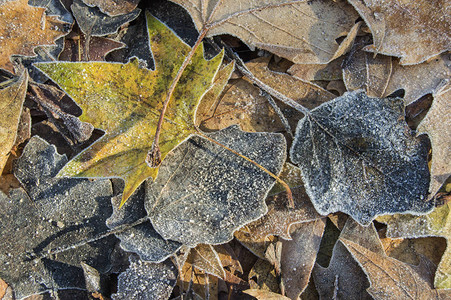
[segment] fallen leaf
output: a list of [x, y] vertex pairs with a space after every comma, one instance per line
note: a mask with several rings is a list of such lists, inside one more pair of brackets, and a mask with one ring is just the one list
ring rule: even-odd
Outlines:
[[178, 285], [183, 289], [184, 296], [183, 299], [187, 298], [190, 299], [200, 300], [205, 299], [218, 300], [218, 278], [212, 275], [206, 274], [205, 272], [194, 267], [190, 263], [185, 263], [182, 269], [180, 279], [182, 281], [182, 285]]
[[6, 291], [8, 287], [7, 283], [5, 282], [1, 279], [0, 280], [0, 299], [3, 299], [4, 295], [5, 297]]
[[61, 21], [71, 24], [73, 24], [74, 20], [72, 15], [61, 2], [61, 0], [28, 0], [28, 3], [30, 6], [41, 7], [45, 8], [45, 14], [49, 16], [58, 16]]
[[[68, 179], [57, 179], [53, 178], [67, 160], [64, 156], [57, 154], [55, 148], [38, 137], [32, 137], [16, 165], [15, 174], [24, 188], [11, 190], [9, 197], [0, 192], [0, 217], [2, 224], [0, 231], [2, 238], [0, 245], [0, 276], [14, 289], [16, 299], [21, 299], [29, 295], [40, 293], [45, 291], [72, 288], [85, 289], [85, 282], [80, 263], [85, 262], [102, 272], [106, 272], [112, 266], [109, 257], [116, 240], [112, 236], [90, 243], [86, 243], [74, 248], [69, 247], [75, 242], [89, 240], [107, 231], [105, 221], [111, 212], [111, 206], [107, 203], [112, 194], [111, 184], [108, 180]], [[68, 247], [67, 251], [55, 252], [55, 250]]]
[[429, 183], [429, 172], [427, 164], [427, 143], [412, 136], [410, 130], [404, 120], [404, 107], [403, 100], [398, 98], [369, 98], [360, 91], [343, 95], [316, 108], [299, 122], [296, 131], [296, 136], [290, 151], [291, 160], [300, 166], [307, 193], [316, 209], [322, 215], [340, 211], [348, 214], [361, 224], [368, 224], [378, 215], [392, 213], [412, 212], [422, 214], [429, 212], [433, 207], [433, 203], [425, 200]]
[[259, 300], [286, 300], [290, 299], [280, 294], [271, 292], [266, 290], [256, 289], [249, 289], [243, 292], [247, 294], [248, 294], [258, 299]]
[[327, 64], [295, 64], [288, 69], [288, 73], [297, 78], [301, 80], [308, 81], [323, 80], [321, 81], [342, 80], [342, 70], [343, 56], [334, 60]]
[[282, 243], [281, 268], [282, 279], [285, 289], [285, 294], [288, 298], [296, 300], [306, 288], [310, 279], [310, 276], [315, 263], [321, 240], [326, 224], [325, 219], [320, 219], [312, 222], [293, 225], [291, 232], [292, 240], [287, 240], [281, 239]]
[[373, 45], [366, 47], [365, 50], [374, 52], [378, 54], [400, 57], [402, 65], [408, 65], [420, 63], [434, 56], [451, 49], [451, 40], [449, 34], [450, 15], [448, 2], [445, 0], [423, 1], [405, 1], [401, 2], [393, 0], [387, 1], [370, 1], [348, 0], [359, 13], [371, 30], [373, 37]]
[[[154, 227], [166, 239], [177, 241], [192, 247], [198, 244], [218, 244], [230, 241], [233, 237], [233, 232], [244, 225], [259, 218], [267, 212], [264, 199], [276, 180], [251, 163], [240, 158], [233, 153], [203, 138], [193, 137], [187, 142], [182, 144], [169, 154], [167, 160], [162, 163], [159, 175], [154, 182], [148, 181], [146, 191], [146, 209]], [[278, 174], [281, 170], [285, 159], [285, 152], [286, 142], [281, 134], [265, 133], [248, 133], [241, 131], [236, 125], [217, 132], [208, 134], [209, 138], [213, 139], [256, 162], [274, 174]]]
[[229, 244], [224, 244], [222, 245], [214, 245], [213, 248], [217, 253], [223, 267], [228, 268], [234, 273], [236, 271], [243, 274], [243, 270], [241, 265], [232, 248]]
[[370, 282], [370, 286], [367, 290], [371, 296], [377, 299], [450, 299], [451, 293], [448, 291], [439, 291], [432, 288], [433, 267], [430, 262], [423, 259], [418, 267], [410, 265], [389, 257], [385, 253], [379, 240], [373, 225], [371, 225], [366, 228], [357, 225], [342, 229], [346, 233], [357, 238], [357, 241], [351, 237], [341, 236], [340, 240], [346, 247], [358, 262], [367, 276]]
[[[83, 110], [80, 120], [85, 121], [106, 132], [104, 136], [69, 162], [59, 174], [59, 176], [89, 177], [119, 177], [125, 180], [122, 204], [124, 203], [142, 182], [149, 177], [155, 178], [159, 168], [151, 168], [144, 162], [153, 141], [162, 104], [166, 96], [166, 91], [191, 48], [180, 40], [170, 29], [149, 14], [147, 16], [149, 35], [156, 66], [155, 72], [140, 66], [139, 61], [135, 59], [126, 64], [95, 62], [78, 63], [62, 62], [38, 64], [38, 68], [44, 72], [72, 97]], [[199, 46], [189, 67], [184, 71], [165, 115], [160, 138], [161, 159], [163, 160], [169, 151], [196, 132], [194, 125], [194, 115], [201, 97], [208, 90], [221, 63], [223, 53], [208, 61], [203, 58], [203, 46]]]
[[199, 0], [189, 2], [181, 0], [170, 0], [185, 8], [190, 14], [198, 30], [208, 29], [207, 36], [213, 36], [223, 34], [230, 34], [238, 37], [246, 43], [250, 48], [256, 47], [264, 49], [297, 63], [326, 63], [338, 55], [342, 54], [349, 45], [345, 43], [338, 45], [336, 39], [347, 34], [355, 24], [358, 15], [347, 2], [342, 0], [330, 2], [317, 1], [309, 2], [301, 1], [275, 0], [267, 1], [263, 3], [250, 0], [242, 1], [237, 5], [232, 1], [222, 1], [212, 0], [206, 2]]
[[451, 157], [451, 131], [448, 129], [451, 128], [451, 106], [450, 102], [451, 92], [451, 84], [448, 83], [439, 88], [433, 95], [434, 99], [431, 107], [426, 116], [418, 126], [417, 129], [418, 134], [426, 133], [431, 141], [432, 147], [431, 181], [429, 188], [430, 196], [433, 198], [440, 188], [451, 175], [451, 163], [449, 158]]
[[0, 111], [2, 111], [3, 116], [0, 121], [0, 175], [1, 175], [10, 154], [11, 149], [14, 145], [16, 141], [17, 133], [24, 100], [26, 94], [28, 82], [28, 75], [26, 71], [22, 70], [18, 77], [13, 78], [10, 82], [3, 82], [2, 85], [9, 83], [7, 86], [0, 90]]
[[126, 14], [132, 12], [137, 6], [140, 0], [83, 0], [84, 3], [89, 6], [97, 6], [104, 13], [110, 16], [114, 16]]
[[145, 262], [134, 256], [130, 256], [130, 265], [127, 270], [118, 276], [118, 292], [112, 295], [112, 299], [117, 300], [139, 299], [160, 300], [168, 299], [170, 296], [173, 288], [176, 284], [177, 275], [177, 271], [174, 265], [168, 261], [160, 263], [155, 263]]
[[450, 213], [451, 203], [447, 203], [442, 206], [437, 207], [430, 214], [422, 216], [402, 215], [386, 216], [382, 216], [377, 219], [380, 222], [387, 223], [387, 236], [393, 238], [414, 238], [434, 236], [442, 237], [446, 238], [448, 245], [443, 255], [437, 270], [434, 281], [434, 286], [439, 289], [451, 289], [451, 247], [449, 244], [451, 240], [451, 217]]
[[364, 89], [369, 96], [378, 97], [385, 97], [400, 89], [405, 90], [404, 98], [406, 105], [411, 103], [419, 99], [426, 94], [434, 92], [443, 80], [446, 80], [451, 77], [451, 63], [449, 54], [443, 54], [417, 65], [410, 65], [404, 66], [400, 64], [398, 60], [388, 56], [380, 55], [374, 56], [374, 54], [359, 50], [363, 45], [355, 45], [355, 49], [349, 53], [344, 62], [343, 77], [346, 87], [350, 91], [360, 89]]
[[47, 16], [44, 14], [45, 8], [28, 6], [28, 0], [4, 1], [0, 5], [0, 67], [10, 72], [14, 73], [13, 63], [10, 60], [11, 55], [36, 56], [33, 49], [40, 45], [53, 45], [55, 40], [68, 33], [67, 23], [61, 21], [55, 16]]
[[262, 259], [258, 259], [250, 271], [248, 276], [248, 280], [251, 289], [264, 290], [276, 293], [280, 293], [280, 285], [279, 287], [280, 280], [280, 276], [276, 272], [274, 267], [271, 263], [266, 260]]
[[269, 245], [278, 239], [274, 236], [270, 236], [262, 237], [260, 235], [257, 239], [253, 234], [249, 229], [248, 231], [247, 226], [243, 226], [243, 227], [236, 231], [235, 230], [234, 236], [239, 242], [241, 244], [254, 255], [262, 259], [265, 259], [265, 253]]
[[122, 15], [114, 17], [110, 17], [99, 11], [99, 9], [87, 6], [80, 0], [74, 0], [73, 4], [71, 5], [71, 9], [74, 16], [81, 31], [88, 36], [102, 36], [115, 33], [123, 24], [131, 21], [137, 18], [141, 11], [140, 9], [136, 9], [129, 13]]
[[192, 248], [187, 258], [187, 262], [198, 269], [204, 271], [205, 273], [213, 275], [219, 277], [217, 278], [225, 279], [226, 275], [221, 261], [218, 254], [215, 250], [212, 245], [203, 244], [199, 244], [194, 248]]

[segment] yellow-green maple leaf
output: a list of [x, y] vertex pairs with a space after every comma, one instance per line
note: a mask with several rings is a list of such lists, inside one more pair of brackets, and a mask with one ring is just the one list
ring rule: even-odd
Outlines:
[[[61, 87], [83, 110], [80, 120], [91, 123], [96, 127], [105, 131], [105, 135], [74, 158], [59, 172], [58, 176], [85, 177], [118, 177], [126, 180], [122, 200], [123, 204], [142, 182], [150, 177], [155, 178], [159, 168], [151, 168], [144, 162], [153, 142], [159, 116], [169, 88], [181, 66], [191, 49], [165, 25], [149, 14], [147, 16], [148, 33], [155, 64], [155, 71], [142, 67], [136, 58], [125, 64], [101, 62], [66, 62], [40, 63], [35, 65]], [[194, 124], [194, 115], [201, 98], [213, 85], [213, 81], [223, 59], [223, 52], [210, 60], [205, 60], [202, 43], [195, 51], [190, 63], [183, 72], [174, 92], [165, 115], [160, 140], [161, 159], [163, 160], [167, 153], [196, 132]], [[229, 74], [234, 66], [229, 66]]]

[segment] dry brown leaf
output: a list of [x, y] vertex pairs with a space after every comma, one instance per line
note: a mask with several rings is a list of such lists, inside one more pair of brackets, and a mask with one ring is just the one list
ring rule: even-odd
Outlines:
[[189, 263], [185, 263], [182, 269], [181, 273], [180, 278], [184, 292], [189, 292], [190, 284], [192, 290], [195, 294], [193, 299], [205, 299], [207, 294], [209, 295], [209, 299], [214, 300], [218, 300], [218, 278], [215, 276], [206, 274], [206, 273], [194, 267]]
[[0, 120], [0, 176], [10, 154], [11, 149], [15, 143], [17, 134], [20, 117], [22, 112], [22, 108], [27, 89], [28, 79], [28, 74], [26, 70], [22, 70], [20, 76], [11, 80], [10, 85], [0, 90], [0, 110], [2, 113], [2, 117]]
[[448, 83], [440, 88], [433, 95], [434, 99], [431, 107], [426, 116], [417, 128], [418, 134], [427, 133], [431, 141], [432, 149], [431, 180], [429, 190], [430, 196], [434, 196], [447, 179], [451, 176], [451, 121], [451, 84]]
[[225, 272], [222, 264], [218, 254], [215, 250], [212, 245], [200, 244], [194, 248], [192, 248], [189, 254], [187, 259], [187, 263], [188, 263], [200, 270], [204, 272], [218, 277], [224, 280], [225, 276]]
[[260, 258], [260, 259], [264, 259], [266, 250], [270, 244], [274, 242], [277, 238], [273, 236], [259, 237], [254, 236], [252, 231], [248, 230], [249, 229], [245, 226], [240, 229], [234, 232], [234, 236], [242, 245], [256, 256]]
[[342, 36], [346, 36], [354, 25], [358, 16], [354, 9], [344, 0], [328, 1], [278, 0], [257, 1], [249, 0], [240, 1], [238, 6], [234, 0], [223, 1], [213, 0], [208, 1], [198, 0], [193, 1], [177, 0], [171, 0], [185, 8], [190, 14], [198, 30], [208, 27], [207, 37], [223, 34], [230, 34], [238, 37], [251, 47], [261, 48], [297, 63], [326, 63], [344, 52], [350, 44], [346, 41], [340, 45], [336, 44], [336, 39]]
[[227, 267], [234, 272], [236, 271], [243, 274], [243, 270], [241, 265], [232, 248], [229, 244], [223, 244], [221, 245], [213, 245], [213, 248], [216, 252], [220, 260], [221, 264], [224, 268]]
[[45, 8], [29, 6], [27, 0], [19, 0], [15, 1], [3, 2], [0, 5], [0, 67], [14, 73], [13, 63], [10, 60], [10, 55], [36, 56], [33, 50], [36, 47], [42, 45], [55, 45], [54, 41], [68, 32], [66, 26], [69, 24], [59, 20], [57, 16], [48, 16], [44, 14]]
[[343, 57], [341, 57], [332, 61], [328, 64], [295, 64], [288, 69], [288, 73], [294, 77], [301, 80], [307, 81], [322, 80], [320, 81], [342, 80], [342, 70], [341, 66], [343, 62]]
[[258, 259], [252, 268], [249, 273], [248, 280], [251, 289], [255, 289], [271, 291], [271, 292], [280, 293], [280, 288], [279, 286], [280, 278], [272, 264], [266, 260], [262, 259]]
[[376, 1], [349, 0], [363, 18], [373, 34], [373, 45], [367, 47], [366, 49], [373, 52], [393, 56], [400, 57], [402, 65], [415, 64], [420, 63], [443, 52], [451, 49], [451, 38], [449, 34], [451, 7], [448, 0], [414, 1], [400, 1], [396, 0]]
[[254, 289], [249, 289], [245, 291], [244, 292], [258, 299], [259, 300], [288, 300], [291, 298], [288, 298], [280, 294], [271, 292], [266, 290]]
[[3, 298], [6, 293], [6, 289], [8, 288], [8, 284], [4, 281], [1, 278], [0, 280], [0, 299], [4, 299]]
[[291, 230], [292, 240], [287, 240], [281, 239], [282, 243], [281, 268], [282, 279], [285, 289], [285, 294], [288, 298], [296, 300], [303, 291], [304, 291], [308, 284], [312, 270], [314, 266], [324, 230], [327, 221], [323, 218], [312, 222], [293, 225]]
[[86, 5], [91, 6], [97, 6], [104, 13], [110, 16], [116, 16], [124, 14], [129, 13], [134, 10], [137, 6], [140, 0], [82, 0]]
[[391, 94], [399, 89], [404, 89], [405, 93], [404, 97], [406, 104], [412, 103], [428, 93], [432, 93], [439, 85], [444, 80], [451, 78], [451, 62], [449, 54], [443, 54], [433, 58], [426, 62], [416, 65], [402, 66], [398, 60], [388, 56], [380, 55], [374, 57], [373, 53], [368, 53], [362, 50], [356, 49], [349, 54], [344, 63], [343, 78], [348, 91], [360, 89], [364, 89], [369, 96], [378, 97], [384, 97]]

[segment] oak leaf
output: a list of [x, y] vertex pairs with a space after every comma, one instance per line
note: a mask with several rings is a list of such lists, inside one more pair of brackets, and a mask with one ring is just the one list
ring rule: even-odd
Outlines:
[[[152, 168], [145, 163], [146, 157], [153, 141], [161, 108], [167, 94], [168, 89], [191, 48], [183, 42], [167, 27], [151, 15], [147, 13], [148, 31], [156, 67], [154, 71], [142, 67], [136, 58], [125, 64], [100, 62], [85, 62], [75, 63], [67, 62], [41, 63], [36, 66], [67, 92], [83, 110], [80, 120], [93, 124], [97, 128], [104, 130], [105, 135], [73, 159], [60, 171], [59, 176], [87, 177], [120, 177], [126, 181], [122, 200], [123, 204], [142, 182], [149, 177], [155, 178], [158, 172], [158, 167]], [[203, 43], [195, 52], [190, 65], [185, 69], [177, 86], [165, 116], [159, 143], [162, 159], [175, 147], [196, 132], [194, 120], [194, 114], [201, 98], [210, 87], [222, 61], [223, 52], [207, 62], [203, 55]], [[228, 72], [232, 71], [234, 65], [228, 65]]]
[[34, 48], [41, 45], [55, 45], [54, 41], [58, 38], [68, 33], [67, 23], [60, 20], [54, 16], [48, 16], [44, 14], [45, 8], [28, 6], [28, 0], [6, 1], [0, 4], [0, 67], [10, 72], [14, 73], [13, 65], [10, 59], [11, 55], [36, 56], [34, 52]]

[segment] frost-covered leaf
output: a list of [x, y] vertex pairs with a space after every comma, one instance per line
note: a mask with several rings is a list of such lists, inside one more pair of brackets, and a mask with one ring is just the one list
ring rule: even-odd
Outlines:
[[451, 214], [450, 216], [451, 203], [447, 203], [434, 209], [430, 214], [422, 216], [403, 215], [383, 216], [378, 218], [377, 220], [385, 223], [388, 225], [387, 232], [387, 237], [398, 238], [413, 238], [435, 236], [446, 238], [448, 244], [444, 254], [443, 255], [437, 270], [434, 281], [434, 286], [439, 289], [451, 289], [451, 247], [449, 244], [451, 241]]
[[56, 39], [68, 33], [67, 23], [60, 20], [55, 16], [46, 16], [44, 12], [45, 8], [32, 7], [28, 5], [28, 0], [19, 0], [15, 1], [0, 2], [0, 67], [14, 73], [13, 65], [10, 59], [10, 55], [35, 56], [34, 48], [41, 45], [53, 45]]
[[63, 50], [59, 56], [59, 60], [66, 61], [80, 61], [86, 58], [90, 61], [105, 61], [105, 56], [111, 52], [125, 47], [125, 44], [108, 38], [102, 37], [91, 37], [89, 40], [89, 46], [86, 45], [87, 40], [85, 35], [81, 34], [79, 35], [71, 33], [66, 37]]
[[211, 0], [207, 1], [197, 0], [193, 1], [171, 0], [185, 8], [190, 14], [198, 30], [208, 27], [207, 37], [223, 34], [230, 34], [238, 37], [251, 47], [256, 47], [264, 49], [297, 63], [326, 63], [330, 60], [342, 54], [348, 46], [344, 41], [341, 46], [337, 44], [336, 39], [347, 34], [355, 24], [358, 15], [352, 7], [345, 1], [316, 1], [308, 2], [301, 0], [297, 1], [281, 0], [254, 1], [250, 0], [239, 1], [239, 5], [233, 0], [225, 1]]
[[370, 286], [367, 291], [376, 299], [450, 299], [451, 295], [451, 290], [439, 291], [432, 288], [433, 267], [429, 261], [423, 259], [418, 266], [413, 266], [389, 257], [385, 253], [376, 231], [372, 224], [366, 228], [349, 222], [343, 230], [340, 240], [343, 243], [360, 265], [370, 281]]
[[3, 116], [0, 120], [0, 175], [1, 175], [10, 154], [10, 150], [15, 145], [20, 118], [22, 111], [23, 104], [27, 90], [28, 80], [28, 75], [26, 71], [22, 69], [22, 70], [18, 77], [12, 79], [10, 84], [2, 89], [0, 89], [0, 110]]
[[68, 179], [57, 179], [53, 178], [61, 167], [66, 163], [67, 159], [56, 153], [56, 149], [38, 137], [33, 137], [26, 146], [23, 154], [17, 163], [15, 174], [25, 188], [12, 190], [9, 198], [0, 192], [0, 232], [2, 239], [0, 246], [0, 277], [13, 287], [16, 297], [20, 299], [28, 295], [39, 293], [49, 290], [72, 288], [85, 289], [85, 281], [80, 263], [85, 262], [102, 272], [107, 271], [110, 267], [109, 256], [117, 239], [111, 236], [82, 246], [41, 258], [49, 250], [70, 246], [77, 242], [93, 238], [107, 231], [105, 221], [111, 213], [111, 206], [108, 202], [112, 194], [111, 184], [108, 180]]
[[364, 42], [364, 41], [357, 43], [354, 48], [346, 58], [344, 62], [343, 77], [347, 90], [351, 91], [360, 89], [364, 89], [370, 97], [385, 97], [400, 89], [405, 90], [404, 98], [406, 105], [412, 103], [428, 93], [433, 93], [443, 80], [448, 80], [451, 76], [451, 62], [449, 54], [444, 54], [440, 55], [420, 64], [403, 66], [397, 59], [388, 56], [380, 55], [374, 56], [374, 54], [359, 50]]
[[110, 16], [114, 16], [126, 14], [132, 12], [137, 6], [140, 0], [83, 0], [84, 3], [89, 6], [97, 6], [104, 13]]
[[[154, 71], [142, 67], [137, 59], [132, 60], [126, 64], [99, 62], [84, 62], [80, 63], [60, 62], [39, 64], [38, 68], [43, 71], [72, 97], [83, 110], [80, 120], [92, 123], [95, 127], [106, 131], [105, 135], [69, 162], [59, 174], [59, 176], [89, 177], [122, 177], [125, 181], [123, 196], [124, 203], [144, 180], [150, 177], [155, 178], [159, 169], [149, 167], [145, 161], [153, 141], [161, 109], [168, 89], [191, 48], [180, 40], [168, 27], [149, 14], [147, 18], [149, 35], [156, 67]], [[161, 160], [165, 158], [166, 154], [183, 141], [196, 132], [194, 125], [194, 115], [201, 97], [209, 89], [223, 58], [222, 52], [208, 62], [203, 55], [202, 43], [195, 52], [190, 64], [183, 73], [169, 104], [162, 127], [159, 145], [161, 152]], [[233, 71], [233, 65], [229, 64], [228, 71]]]
[[433, 95], [434, 99], [431, 107], [426, 116], [421, 122], [417, 128], [418, 134], [427, 133], [431, 141], [432, 147], [431, 181], [429, 189], [430, 196], [434, 196], [440, 188], [451, 175], [451, 119], [451, 85], [448, 80], [446, 84], [438, 88]]
[[307, 286], [310, 279], [310, 276], [315, 263], [321, 240], [326, 224], [325, 219], [320, 219], [312, 222], [293, 225], [291, 232], [292, 240], [282, 240], [281, 271], [282, 277], [282, 281], [285, 287], [285, 295], [291, 299], [297, 299]]
[[429, 182], [429, 172], [427, 164], [427, 143], [413, 136], [404, 119], [404, 104], [401, 98], [368, 98], [361, 90], [343, 95], [312, 110], [311, 114], [299, 121], [296, 131], [296, 136], [290, 151], [291, 159], [300, 166], [307, 191], [317, 211], [323, 215], [339, 211], [345, 212], [362, 224], [369, 224], [377, 215], [393, 213], [407, 213], [424, 214], [432, 209], [434, 203], [426, 201]]
[[215, 250], [212, 245], [200, 244], [191, 249], [187, 259], [187, 262], [198, 269], [203, 271], [208, 274], [214, 275], [220, 278], [225, 279], [225, 271], [222, 264], [218, 254]]
[[393, 56], [401, 57], [401, 64], [415, 64], [423, 62], [429, 58], [451, 49], [451, 39], [449, 32], [451, 9], [448, 0], [420, 1], [399, 1], [395, 0], [381, 1], [372, 1], [348, 0], [356, 9], [368, 25], [373, 35], [373, 44], [365, 49], [373, 52]]
[[[190, 246], [194, 246], [200, 243], [209, 244], [217, 244], [226, 242], [232, 239], [234, 231], [246, 224], [264, 215], [267, 211], [264, 199], [274, 183], [274, 179], [253, 164], [244, 160], [227, 150], [202, 138], [194, 137], [180, 145], [161, 166], [159, 175], [155, 182], [147, 182], [147, 195], [146, 209], [154, 227], [164, 238], [177, 241]], [[221, 131], [209, 134], [209, 137], [232, 149], [258, 163], [274, 174], [278, 174], [281, 170], [285, 159], [285, 152], [286, 142], [281, 134], [261, 133], [247, 133], [239, 130], [237, 126], [232, 126]]]
[[31, 6], [42, 7], [46, 9], [45, 11], [46, 15], [51, 16], [58, 16], [61, 21], [71, 24], [74, 22], [73, 16], [72, 15], [65, 7], [61, 2], [61, 0], [28, 0], [28, 4]]
[[97, 8], [90, 7], [86, 5], [80, 0], [74, 0], [74, 3], [70, 6], [78, 25], [84, 34], [91, 36], [102, 36], [115, 33], [123, 24], [131, 21], [137, 18], [141, 11], [140, 9], [136, 9], [131, 12], [130, 13], [114, 17], [111, 17], [103, 13]]
[[[170, 256], [175, 254], [182, 245], [177, 242], [163, 239], [155, 230], [149, 219], [127, 230], [123, 230], [115, 234], [121, 241], [120, 245], [125, 251], [137, 253], [143, 261], [154, 262], [162, 262]], [[132, 224], [141, 220], [147, 216], [144, 206], [144, 188], [139, 188], [135, 194], [119, 209], [119, 205], [122, 199], [118, 196], [112, 198], [113, 213], [110, 218], [106, 221], [107, 226], [112, 229], [122, 225]]]
[[327, 64], [296, 64], [290, 67], [287, 72], [296, 78], [306, 81], [323, 80], [325, 81], [338, 80], [342, 79], [342, 69], [343, 57], [340, 57]]
[[169, 261], [158, 263], [145, 262], [134, 256], [130, 256], [130, 265], [127, 270], [120, 274], [118, 278], [118, 292], [112, 295], [112, 299], [117, 300], [141, 299], [156, 300], [161, 300], [168, 299], [171, 294], [172, 290], [176, 283], [177, 275], [176, 267]]
[[267, 290], [253, 289], [249, 289], [243, 292], [254, 297], [259, 300], [288, 300], [291, 299], [280, 294], [271, 292]]

